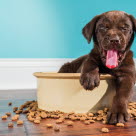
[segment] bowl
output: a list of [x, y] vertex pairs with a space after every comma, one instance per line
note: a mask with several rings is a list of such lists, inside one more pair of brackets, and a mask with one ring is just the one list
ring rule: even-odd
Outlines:
[[100, 77], [100, 85], [93, 90], [92, 91], [88, 90], [86, 90], [81, 86], [79, 81], [80, 75], [80, 73], [57, 73], [41, 72], [37, 72], [33, 75], [37, 77], [37, 97], [38, 107], [41, 109], [50, 111], [54, 111], [59, 110], [65, 112], [70, 112], [75, 111], [73, 112], [79, 113], [96, 112], [96, 111], [104, 108], [105, 107], [110, 107], [112, 103], [113, 98], [115, 94], [115, 88], [114, 77], [110, 75], [106, 74], [101, 74]]

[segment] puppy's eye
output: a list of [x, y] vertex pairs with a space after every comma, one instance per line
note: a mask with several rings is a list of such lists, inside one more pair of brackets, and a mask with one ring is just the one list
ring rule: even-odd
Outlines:
[[106, 31], [110, 28], [107, 26], [100, 26], [99, 29], [101, 30]]
[[129, 29], [126, 27], [120, 27], [121, 32], [122, 31], [125, 31]]

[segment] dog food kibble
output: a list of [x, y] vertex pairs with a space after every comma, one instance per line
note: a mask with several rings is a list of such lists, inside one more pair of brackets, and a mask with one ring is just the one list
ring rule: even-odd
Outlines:
[[35, 113], [34, 112], [30, 112], [29, 115], [29, 116], [34, 117]]
[[26, 109], [27, 110], [23, 110], [22, 113], [28, 113], [30, 111]]
[[104, 112], [107, 112], [108, 110], [108, 108], [104, 108]]
[[34, 119], [39, 120], [41, 120], [41, 118], [42, 117], [38, 116]]
[[16, 114], [18, 114], [22, 113], [22, 110], [19, 110], [15, 111]]
[[88, 121], [84, 121], [84, 124], [89, 125], [90, 123], [90, 121], [86, 120]]
[[19, 119], [19, 115], [15, 115], [10, 119], [13, 121], [15, 121]]
[[9, 102], [8, 105], [11, 106], [12, 104], [12, 102]]
[[40, 124], [40, 120], [34, 120], [35, 125], [36, 124]]
[[97, 117], [97, 119], [96, 117], [97, 121], [101, 121], [102, 119], [102, 117]]
[[88, 113], [89, 118], [90, 117], [93, 117], [95, 115], [92, 113]]
[[66, 122], [67, 126], [73, 126], [74, 122], [73, 124], [73, 121], [68, 121]]
[[45, 112], [41, 112], [40, 116], [42, 117], [40, 118], [47, 118], [47, 114]]
[[103, 128], [100, 130], [104, 133], [108, 133], [109, 131], [109, 129], [107, 128]]
[[95, 121], [93, 120], [89, 120], [90, 123], [95, 123]]
[[60, 131], [60, 130], [59, 126], [54, 126], [54, 131]]
[[23, 125], [23, 121], [22, 120], [18, 120], [17, 123], [17, 125]]
[[11, 118], [12, 121], [15, 121], [19, 118], [14, 117]]
[[59, 120], [60, 122], [64, 122], [65, 118], [61, 117], [58, 119], [56, 120]]
[[98, 118], [96, 117], [92, 117], [93, 120], [96, 120]]
[[71, 119], [73, 121], [77, 120], [78, 119], [74, 116], [72, 116]]
[[81, 116], [80, 121], [85, 121], [86, 119], [86, 117], [82, 117]]
[[124, 124], [122, 123], [117, 123], [116, 126], [120, 127], [124, 127]]
[[6, 113], [7, 116], [11, 116], [11, 113], [9, 112]]
[[7, 115], [3, 115], [1, 118], [3, 119], [1, 120], [6, 120], [7, 119]]
[[96, 113], [101, 114], [105, 111], [101, 110], [97, 110], [99, 111]]
[[52, 128], [54, 126], [51, 124], [46, 124], [47, 129], [48, 128]]
[[27, 119], [32, 122], [34, 121], [34, 118], [30, 117]]
[[9, 124], [8, 122], [8, 127], [13, 127], [14, 125], [11, 121]]
[[64, 121], [61, 119], [57, 119], [56, 122], [58, 124], [62, 123]]
[[104, 120], [104, 121], [101, 122], [104, 124], [106, 124], [108, 122]]
[[17, 117], [15, 118], [19, 118], [19, 115], [17, 114], [13, 116]]
[[18, 109], [18, 107], [14, 107], [13, 110], [13, 112], [16, 112]]

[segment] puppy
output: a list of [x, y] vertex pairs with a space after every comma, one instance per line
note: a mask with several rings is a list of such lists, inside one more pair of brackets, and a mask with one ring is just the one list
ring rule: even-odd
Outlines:
[[83, 28], [82, 33], [87, 40], [89, 44], [92, 37], [94, 42], [94, 47], [90, 53], [75, 60], [70, 63], [67, 63], [62, 66], [58, 72], [61, 73], [81, 73], [80, 82], [84, 89], [88, 90], [92, 90], [99, 85], [100, 81], [100, 73], [105, 73], [113, 75], [115, 77], [116, 89], [116, 95], [114, 96], [112, 106], [108, 115], [107, 120], [109, 124], [123, 123], [129, 119], [129, 116], [127, 111], [127, 107], [129, 99], [133, 92], [135, 83], [136, 75], [134, 63], [133, 58], [133, 54], [130, 48], [134, 39], [134, 35], [136, 31], [136, 22], [133, 16], [121, 11], [110, 11], [96, 16]]

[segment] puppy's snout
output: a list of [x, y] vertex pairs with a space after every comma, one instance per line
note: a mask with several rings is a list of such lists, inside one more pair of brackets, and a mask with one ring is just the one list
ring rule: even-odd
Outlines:
[[115, 37], [110, 38], [110, 42], [111, 44], [116, 45], [120, 43], [120, 40], [118, 36], [113, 36]]

